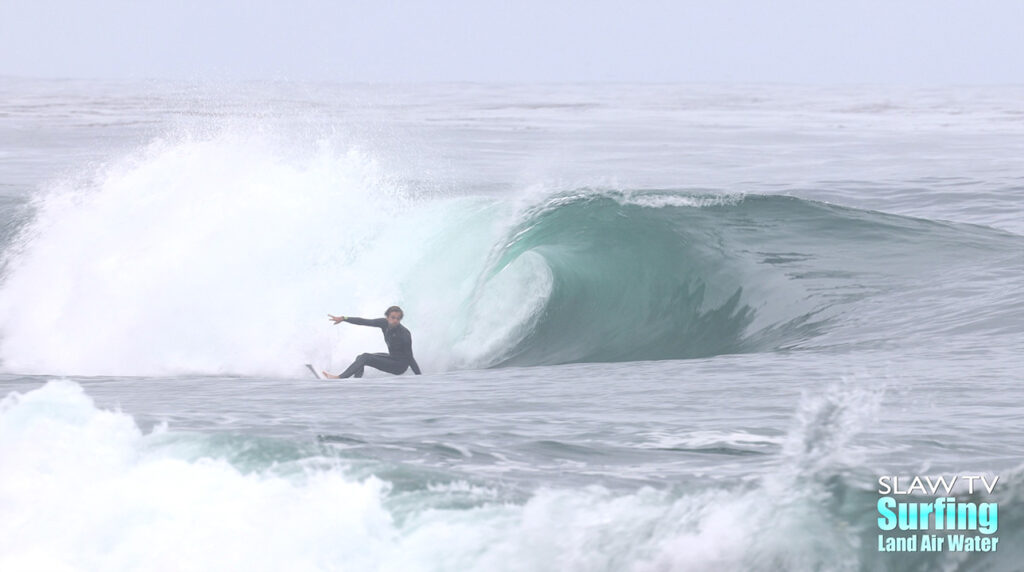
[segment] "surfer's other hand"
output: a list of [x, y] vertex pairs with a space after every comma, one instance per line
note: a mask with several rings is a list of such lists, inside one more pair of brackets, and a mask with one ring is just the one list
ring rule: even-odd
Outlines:
[[328, 317], [335, 325], [345, 320], [345, 316], [335, 316], [328, 314]]

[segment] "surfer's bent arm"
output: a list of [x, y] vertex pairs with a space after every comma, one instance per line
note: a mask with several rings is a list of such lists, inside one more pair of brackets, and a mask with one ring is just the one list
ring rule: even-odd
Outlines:
[[387, 318], [367, 319], [356, 317], [344, 317], [343, 321], [357, 325], [368, 326], [383, 328], [387, 326]]

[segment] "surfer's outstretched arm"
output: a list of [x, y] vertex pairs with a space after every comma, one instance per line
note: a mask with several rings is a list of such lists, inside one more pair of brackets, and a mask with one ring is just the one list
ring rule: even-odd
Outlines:
[[344, 321], [357, 325], [368, 326], [383, 328], [388, 325], [386, 318], [367, 319], [356, 317], [344, 317]]
[[382, 328], [387, 326], [387, 318], [367, 319], [357, 317], [335, 316], [328, 314], [329, 319], [335, 323], [346, 322], [358, 325], [377, 327]]

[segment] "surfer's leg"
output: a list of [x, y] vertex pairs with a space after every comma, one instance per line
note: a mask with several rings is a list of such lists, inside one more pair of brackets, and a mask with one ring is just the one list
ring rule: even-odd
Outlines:
[[379, 370], [398, 375], [404, 372], [408, 367], [408, 363], [404, 360], [394, 358], [386, 354], [364, 354], [365, 358], [364, 365], [372, 367]]
[[353, 363], [343, 372], [338, 377], [343, 379], [351, 377], [360, 378], [364, 375], [365, 366], [369, 366], [379, 370], [394, 374], [402, 374], [408, 367], [408, 363], [404, 360], [396, 359], [385, 353], [364, 353], [359, 355]]
[[362, 378], [367, 358], [372, 355], [365, 353], [359, 355], [353, 363], [343, 372], [339, 374], [339, 378], [347, 378], [351, 377]]

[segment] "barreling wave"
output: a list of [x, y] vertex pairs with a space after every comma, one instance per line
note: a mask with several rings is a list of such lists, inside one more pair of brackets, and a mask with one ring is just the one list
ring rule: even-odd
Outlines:
[[[34, 197], [30, 209], [8, 209], [7, 231], [0, 299], [0, 357], [6, 370], [15, 372], [131, 375], [218, 374], [295, 375], [305, 361], [339, 367], [381, 340], [357, 328], [329, 328], [322, 317], [327, 311], [373, 316], [395, 302], [405, 307], [421, 364], [431, 370], [586, 362], [673, 359], [829, 345], [881, 344], [927, 328], [961, 332], [1020, 328], [1019, 285], [1021, 237], [986, 228], [909, 218], [780, 195], [727, 195], [678, 189], [644, 190], [574, 189], [496, 198], [463, 189], [439, 195], [418, 193], [386, 173], [366, 154], [321, 144], [307, 154], [281, 150], [259, 134], [228, 133], [205, 139], [160, 140], [74, 184], [60, 181]], [[978, 295], [944, 303], [928, 287], [950, 275]]]
[[[522, 365], [687, 358], [798, 347], [812, 343], [840, 320], [854, 324], [856, 311], [869, 321], [885, 319], [886, 300], [923, 288], [931, 271], [967, 273], [981, 258], [995, 263], [1001, 257], [1009, 260], [1021, 244], [1017, 237], [989, 229], [902, 217], [779, 195], [718, 195], [666, 190], [621, 192], [586, 189], [557, 195], [527, 211], [492, 257], [476, 294], [486, 293], [490, 281], [502, 281], [504, 273], [530, 267], [532, 274], [519, 278], [544, 285], [545, 295], [514, 339], [491, 357], [493, 364]], [[885, 309], [856, 307], [857, 302], [874, 297]], [[927, 311], [918, 317], [931, 324]]]
[[[650, 360], [695, 357], [755, 350], [763, 340], [749, 331], [756, 317], [758, 302], [749, 299], [759, 274], [723, 248], [714, 235], [716, 227], [701, 210], [701, 205], [736, 209], [745, 202], [744, 198], [704, 196], [676, 193], [642, 194], [629, 200], [625, 194], [582, 191], [557, 196], [530, 210], [511, 233], [511, 238], [499, 248], [483, 276], [478, 292], [486, 292], [489, 283], [532, 256], [540, 261], [532, 264], [535, 275], [524, 278], [547, 284], [547, 293], [515, 339], [490, 358], [503, 366], [576, 362]], [[812, 309], [772, 326], [796, 336], [814, 329]]]

